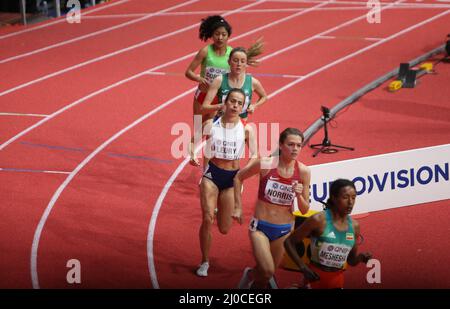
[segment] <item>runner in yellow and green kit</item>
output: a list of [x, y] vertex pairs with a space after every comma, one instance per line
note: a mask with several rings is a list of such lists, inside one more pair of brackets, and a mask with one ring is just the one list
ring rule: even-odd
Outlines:
[[[194, 145], [194, 136], [201, 136], [203, 132], [198, 132], [201, 128], [195, 128], [195, 116], [202, 116], [202, 131], [206, 122], [212, 119], [216, 114], [216, 110], [207, 111], [202, 109], [202, 105], [209, 88], [215, 77], [219, 76], [230, 71], [229, 63], [229, 59], [232, 49], [228, 44], [228, 40], [232, 32], [232, 27], [224, 18], [218, 15], [214, 15], [203, 19], [199, 29], [199, 36], [201, 40], [206, 41], [211, 38], [213, 43], [202, 48], [197, 54], [186, 70], [185, 75], [188, 78], [199, 83], [199, 86], [195, 94], [193, 104], [194, 126], [195, 131], [190, 144], [189, 154], [191, 158], [190, 164], [199, 166], [200, 164], [195, 155], [194, 151], [197, 145]], [[255, 51], [254, 56], [260, 55], [262, 49], [262, 45], [261, 41], [257, 41], [250, 49]], [[249, 56], [249, 65], [258, 65], [257, 61]], [[209, 104], [217, 104], [218, 100], [213, 98]], [[194, 73], [200, 65], [201, 67], [200, 74]]]
[[[213, 42], [199, 50], [197, 54], [186, 70], [185, 76], [189, 79], [199, 83], [198, 89], [196, 91], [193, 102], [194, 130], [200, 129], [195, 127], [195, 116], [202, 116], [202, 129], [205, 122], [214, 117], [215, 113], [211, 112], [210, 114], [202, 113], [200, 109], [207, 92], [210, 84], [216, 76], [220, 75], [229, 71], [228, 59], [232, 48], [227, 43], [232, 31], [231, 25], [222, 17], [218, 15], [214, 15], [203, 19], [200, 25], [199, 32], [199, 37], [202, 41], [206, 41], [211, 38]], [[189, 152], [191, 159], [194, 155], [194, 135], [191, 141]], [[200, 74], [194, 73], [200, 65], [201, 67]], [[194, 165], [199, 165], [199, 161], [190, 161]], [[196, 134], [201, 136], [202, 132]]]

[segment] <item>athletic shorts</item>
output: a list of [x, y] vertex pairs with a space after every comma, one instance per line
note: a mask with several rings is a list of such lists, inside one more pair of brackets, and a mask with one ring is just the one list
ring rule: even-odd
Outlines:
[[225, 170], [220, 168], [215, 165], [210, 161], [209, 161], [202, 176], [212, 181], [217, 187], [221, 191], [230, 188], [234, 186], [234, 178], [239, 170]]
[[262, 232], [267, 236], [270, 241], [273, 241], [277, 239], [282, 237], [290, 232], [292, 228], [292, 224], [275, 224], [264, 221], [253, 217], [250, 222], [249, 227], [249, 231], [254, 231], [258, 230]]
[[320, 268], [312, 263], [311, 262], [308, 266], [315, 272], [320, 276], [320, 280], [311, 282], [310, 283], [312, 289], [344, 289], [344, 270], [332, 271], [325, 271]]
[[[198, 87], [195, 93], [194, 98], [200, 103], [198, 104], [203, 104], [204, 100], [206, 96], [206, 93], [201, 91]], [[217, 95], [216, 95], [213, 100], [211, 104], [212, 105], [214, 105], [218, 104], [218, 99]]]

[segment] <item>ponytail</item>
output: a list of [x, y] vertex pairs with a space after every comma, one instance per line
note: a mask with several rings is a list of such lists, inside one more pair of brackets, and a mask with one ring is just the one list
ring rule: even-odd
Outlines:
[[256, 66], [260, 63], [255, 58], [263, 53], [264, 42], [263, 41], [261, 36], [254, 44], [252, 44], [247, 50], [243, 47], [234, 47], [230, 53], [229, 58], [230, 60], [234, 54], [234, 53], [238, 52], [242, 52], [246, 54], [247, 58], [247, 64], [251, 66]]
[[252, 66], [257, 66], [258, 64], [257, 60], [255, 58], [263, 53], [264, 45], [265, 44], [262, 37], [261, 37], [257, 39], [256, 42], [251, 45], [247, 50], [247, 63]]

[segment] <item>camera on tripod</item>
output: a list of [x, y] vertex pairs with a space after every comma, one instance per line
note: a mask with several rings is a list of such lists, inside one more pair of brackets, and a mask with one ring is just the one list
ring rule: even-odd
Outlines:
[[344, 149], [353, 151], [355, 149], [352, 147], [342, 146], [340, 145], [332, 144], [329, 138], [328, 137], [328, 133], [327, 124], [331, 117], [330, 109], [324, 106], [321, 106], [321, 109], [323, 116], [321, 119], [323, 120], [324, 134], [324, 138], [321, 144], [313, 144], [309, 146], [313, 149], [316, 149], [312, 156], [316, 157], [318, 153], [324, 153], [329, 154], [338, 152], [338, 149]]

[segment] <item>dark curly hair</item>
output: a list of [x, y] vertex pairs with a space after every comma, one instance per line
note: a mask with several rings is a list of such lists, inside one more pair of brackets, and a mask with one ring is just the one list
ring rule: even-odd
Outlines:
[[325, 209], [330, 209], [334, 206], [332, 198], [337, 198], [339, 195], [342, 188], [349, 186], [356, 190], [356, 188], [353, 182], [347, 179], [338, 179], [334, 181], [333, 181], [330, 186], [330, 194], [328, 199], [324, 206]]
[[231, 36], [232, 30], [232, 28], [230, 24], [222, 17], [218, 15], [212, 15], [214, 16], [209, 16], [206, 18], [202, 19], [199, 30], [199, 37], [202, 41], [206, 41], [213, 36], [214, 31], [216, 31], [219, 27], [223, 27], [227, 30], [228, 36]]

